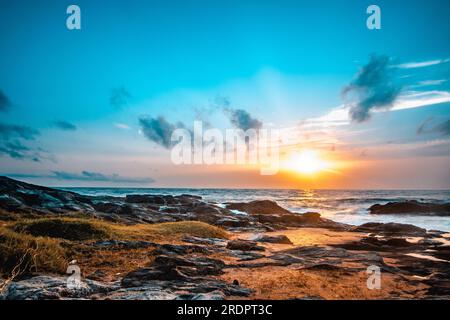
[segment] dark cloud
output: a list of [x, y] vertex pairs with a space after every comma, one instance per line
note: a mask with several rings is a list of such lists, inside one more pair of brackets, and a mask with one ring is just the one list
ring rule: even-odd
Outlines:
[[0, 111], [6, 111], [11, 107], [11, 103], [8, 97], [4, 94], [2, 90], [0, 90]]
[[155, 182], [154, 179], [147, 177], [138, 178], [132, 177], [122, 177], [117, 174], [107, 175], [97, 172], [83, 171], [80, 173], [74, 173], [62, 171], [53, 171], [54, 176], [48, 176], [46, 177], [55, 178], [61, 180], [72, 180], [83, 181], [106, 182], [129, 183], [151, 183]]
[[216, 107], [222, 110], [228, 118], [232, 125], [236, 128], [241, 129], [245, 131], [249, 129], [260, 129], [263, 125], [263, 123], [257, 119], [251, 116], [250, 113], [243, 109], [237, 109], [231, 107], [231, 102], [229, 98], [222, 96], [217, 96], [214, 102]]
[[351, 83], [341, 91], [345, 99], [352, 94], [352, 101], [346, 104], [350, 107], [349, 112], [351, 120], [355, 122], [362, 122], [366, 121], [370, 118], [372, 110], [389, 109], [397, 98], [401, 91], [401, 87], [394, 83], [392, 73], [396, 70], [390, 63], [390, 57], [382, 55], [372, 55], [368, 64], [361, 68], [356, 77]]
[[248, 112], [242, 109], [232, 109], [230, 108], [226, 110], [226, 114], [228, 115], [229, 119], [233, 126], [239, 129], [241, 129], [245, 131], [251, 129], [259, 129], [262, 127], [263, 123], [257, 119], [252, 117]]
[[124, 86], [123, 86], [116, 88], [112, 89], [110, 99], [110, 105], [116, 108], [120, 108], [125, 106], [128, 105], [128, 100], [131, 99], [131, 95], [128, 91]]
[[56, 128], [67, 131], [73, 131], [77, 130], [77, 127], [73, 124], [69, 122], [65, 121], [56, 121], [52, 123]]
[[450, 135], [450, 119], [448, 119], [440, 123], [434, 123], [433, 125], [433, 118], [429, 118], [425, 120], [425, 121], [421, 123], [417, 129], [417, 134], [422, 134], [435, 133], [440, 134], [446, 136], [446, 135]]
[[180, 128], [185, 128], [184, 124], [180, 122], [176, 125], [168, 122], [164, 117], [161, 116], [157, 118], [140, 118], [139, 121], [142, 131], [146, 138], [166, 148], [170, 148], [171, 144], [171, 139], [172, 133], [175, 129]]

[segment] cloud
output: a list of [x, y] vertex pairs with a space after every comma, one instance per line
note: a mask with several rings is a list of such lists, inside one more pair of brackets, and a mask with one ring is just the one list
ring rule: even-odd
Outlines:
[[169, 123], [164, 117], [160, 116], [157, 118], [140, 118], [139, 121], [142, 131], [146, 138], [166, 148], [170, 148], [171, 144], [171, 136], [173, 131], [178, 128], [185, 128], [184, 124], [180, 122], [176, 124]]
[[350, 94], [354, 94], [354, 100], [346, 104], [349, 109], [350, 119], [355, 122], [363, 122], [369, 120], [371, 115], [371, 110], [381, 110], [391, 108], [401, 91], [401, 87], [393, 84], [392, 73], [393, 69], [390, 64], [390, 57], [382, 55], [372, 55], [368, 64], [361, 68], [356, 77], [351, 83], [342, 90], [344, 98], [349, 96]]
[[450, 119], [448, 119], [442, 122], [433, 124], [433, 118], [428, 118], [423, 122], [421, 123], [417, 129], [417, 134], [421, 135], [422, 134], [436, 133], [445, 136], [450, 135]]
[[73, 131], [77, 130], [77, 127], [73, 124], [66, 121], [56, 121], [52, 124], [57, 128], [66, 131]]
[[214, 102], [215, 106], [223, 111], [231, 123], [235, 128], [241, 129], [245, 131], [249, 129], [259, 129], [263, 126], [263, 122], [251, 116], [250, 113], [243, 109], [232, 108], [229, 98], [222, 96], [217, 96]]
[[3, 142], [0, 146], [0, 155], [6, 155], [14, 159], [18, 159], [23, 160], [27, 159], [36, 162], [40, 162], [42, 157], [41, 152], [32, 149], [22, 144], [18, 141], [11, 142]]
[[61, 180], [72, 180], [83, 181], [106, 182], [131, 183], [152, 183], [156, 181], [152, 178], [146, 177], [122, 177], [117, 174], [107, 175], [97, 172], [83, 171], [80, 173], [74, 173], [62, 171], [53, 171], [53, 176], [47, 176], [45, 177], [55, 178]]
[[107, 175], [100, 173], [87, 171], [83, 171], [80, 173], [76, 173], [61, 171], [53, 171], [52, 174], [37, 174], [15, 173], [2, 173], [1, 175], [8, 176], [12, 178], [45, 178], [62, 180], [79, 181], [107, 182], [128, 183], [152, 183], [156, 181], [152, 178], [146, 177], [139, 178], [137, 177], [124, 177], [117, 174]]
[[51, 155], [47, 152], [41, 149], [42, 148], [29, 147], [23, 144], [23, 141], [30, 141], [35, 139], [39, 132], [31, 127], [25, 126], [6, 124], [0, 123], [0, 155], [7, 155], [14, 159], [27, 160], [38, 162], [42, 159], [51, 159]]
[[131, 95], [124, 86], [123, 86], [116, 88], [112, 89], [110, 99], [110, 105], [116, 108], [121, 108], [127, 105], [128, 105], [128, 100], [132, 97]]
[[11, 103], [8, 97], [0, 90], [0, 111], [6, 111], [11, 107]]
[[11, 158], [18, 159], [22, 159], [26, 157], [26, 152], [29, 151], [29, 148], [24, 146], [19, 142], [15, 141], [17, 142], [10, 142], [3, 144], [5, 145], [0, 146], [0, 154], [4, 154], [10, 156]]
[[446, 59], [441, 59], [431, 60], [419, 62], [413, 62], [396, 65], [396, 67], [404, 69], [410, 69], [426, 67], [436, 65], [445, 63], [450, 62], [450, 59], [448, 58]]
[[132, 129], [131, 128], [129, 125], [122, 123], [115, 123], [114, 126], [119, 129], [128, 130]]
[[263, 123], [257, 119], [252, 117], [248, 112], [242, 109], [228, 109], [226, 112], [228, 116], [230, 121], [234, 127], [241, 129], [245, 131], [249, 129], [259, 129], [262, 127]]
[[27, 140], [34, 140], [35, 138], [39, 133], [38, 131], [32, 128], [26, 126], [14, 125], [4, 124], [0, 123], [0, 140], [8, 140], [12, 138], [21, 138]]
[[440, 79], [438, 80], [429, 80], [419, 81], [417, 85], [413, 85], [412, 87], [417, 87], [430, 86], [434, 86], [442, 84], [448, 81], [445, 79]]

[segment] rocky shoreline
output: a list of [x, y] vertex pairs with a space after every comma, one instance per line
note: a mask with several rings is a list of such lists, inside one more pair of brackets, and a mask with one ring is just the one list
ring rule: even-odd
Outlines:
[[[71, 192], [33, 185], [0, 176], [0, 222], [6, 235], [12, 232], [17, 236], [53, 238], [68, 253], [66, 259], [77, 258], [72, 264], [79, 264], [82, 272], [81, 285], [77, 288], [67, 288], [67, 274], [30, 269], [12, 278], [9, 272], [3, 272], [1, 299], [262, 299], [450, 299], [450, 234], [435, 230], [426, 230], [412, 225], [393, 223], [369, 223], [359, 226], [343, 224], [321, 217], [320, 213], [310, 212], [302, 214], [293, 213], [268, 200], [245, 203], [229, 203], [224, 207], [203, 201], [201, 197], [194, 195], [128, 195], [124, 197], [86, 196]], [[403, 214], [410, 208], [411, 212], [441, 215], [448, 214], [448, 204], [439, 207], [417, 202], [373, 206], [370, 210], [374, 214]], [[133, 230], [133, 235], [119, 238], [100, 229], [97, 240], [91, 239], [89, 231], [83, 239], [78, 238], [86, 229], [69, 236], [81, 222], [94, 220], [117, 230]], [[367, 276], [366, 271], [369, 266], [378, 266], [382, 273], [381, 289], [369, 290], [366, 284]], [[166, 235], [152, 240], [148, 232], [142, 232], [148, 226], [170, 226], [179, 236]], [[43, 218], [53, 223], [51, 228], [42, 233], [42, 226], [38, 224]], [[6, 236], [0, 233], [0, 246], [12, 251], [6, 247]], [[198, 221], [204, 224], [183, 225], [184, 231], [179, 231], [179, 224]], [[203, 235], [208, 225], [216, 227], [213, 234]], [[3, 266], [11, 262], [5, 257], [0, 257]], [[235, 209], [245, 214], [234, 214]]]

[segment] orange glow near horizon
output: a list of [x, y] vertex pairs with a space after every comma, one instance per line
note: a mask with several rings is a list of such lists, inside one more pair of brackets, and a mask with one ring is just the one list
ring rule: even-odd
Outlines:
[[312, 150], [308, 149], [304, 149], [300, 151], [291, 153], [281, 164], [282, 169], [284, 169], [297, 172], [298, 173], [309, 176], [331, 169], [331, 164], [323, 159], [322, 158], [317, 151]]

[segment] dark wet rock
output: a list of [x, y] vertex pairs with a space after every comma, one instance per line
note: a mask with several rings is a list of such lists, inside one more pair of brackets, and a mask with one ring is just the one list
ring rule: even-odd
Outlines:
[[232, 210], [236, 210], [247, 213], [252, 214], [279, 214], [290, 213], [289, 211], [279, 206], [276, 202], [269, 200], [257, 200], [252, 202], [244, 203], [227, 203], [225, 208]]
[[257, 245], [257, 243], [253, 241], [243, 240], [238, 240], [240, 239], [236, 240], [230, 240], [227, 244], [227, 249], [233, 250], [248, 251], [265, 251], [264, 247]]
[[96, 210], [102, 212], [111, 214], [126, 215], [131, 215], [133, 214], [133, 210], [131, 206], [126, 204], [121, 204], [110, 202], [99, 202], [95, 203], [95, 201], [92, 206]]
[[351, 230], [361, 232], [370, 232], [378, 234], [397, 235], [424, 236], [427, 234], [426, 229], [424, 229], [410, 224], [392, 223], [380, 223], [370, 222], [356, 227]]
[[161, 196], [151, 195], [138, 195], [132, 194], [134, 195], [126, 195], [125, 199], [127, 203], [142, 203], [160, 205], [165, 205], [166, 203], [165, 199]]
[[260, 235], [253, 238], [252, 239], [253, 241], [260, 242], [264, 242], [282, 244], [293, 244], [287, 236], [283, 235], [270, 236], [266, 235]]
[[230, 255], [239, 259], [239, 261], [249, 261], [259, 259], [265, 257], [263, 254], [255, 252], [238, 250], [231, 250], [230, 253]]
[[369, 210], [371, 214], [406, 214], [427, 215], [446, 216], [450, 216], [450, 203], [438, 204], [440, 203], [431, 203], [419, 202], [415, 200], [409, 200], [411, 201], [397, 202], [390, 202], [384, 205], [376, 204], [370, 207]]

